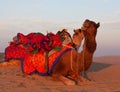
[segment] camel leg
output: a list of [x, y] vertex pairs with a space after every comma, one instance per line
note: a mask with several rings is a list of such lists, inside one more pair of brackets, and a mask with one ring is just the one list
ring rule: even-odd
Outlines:
[[65, 77], [62, 75], [53, 74], [52, 77], [55, 79], [59, 79], [61, 81], [66, 85], [76, 85], [76, 82], [66, 77]]
[[67, 77], [77, 81], [78, 82], [85, 82], [87, 80], [85, 78], [80, 75], [76, 72], [75, 71], [71, 71], [70, 73], [69, 71], [69, 76]]
[[74, 75], [76, 76], [70, 76], [74, 79], [77, 80], [77, 84], [80, 85], [89, 84], [91, 82], [87, 80], [82, 76], [78, 74]]
[[80, 82], [83, 82], [87, 80], [83, 77], [79, 75], [75, 75], [73, 76], [69, 76], [72, 78]]
[[69, 72], [69, 74], [68, 78], [70, 78], [77, 81], [77, 84], [80, 85], [89, 84], [91, 82], [89, 81], [78, 73], [79, 72], [74, 71], [70, 71], [72, 72]]

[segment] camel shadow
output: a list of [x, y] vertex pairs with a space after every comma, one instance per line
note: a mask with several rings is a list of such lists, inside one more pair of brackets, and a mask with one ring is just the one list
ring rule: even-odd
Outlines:
[[88, 70], [88, 72], [97, 72], [102, 70], [103, 69], [110, 67], [112, 64], [107, 64], [103, 63], [93, 62]]
[[85, 78], [90, 81], [92, 80], [88, 77], [87, 73], [88, 72], [97, 72], [102, 70], [111, 66], [113, 64], [108, 64], [95, 62], [92, 62], [91, 66], [90, 67], [87, 71], [87, 72], [81, 72], [80, 74]]

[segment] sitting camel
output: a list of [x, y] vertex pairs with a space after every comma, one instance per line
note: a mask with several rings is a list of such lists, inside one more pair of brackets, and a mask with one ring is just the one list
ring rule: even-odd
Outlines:
[[83, 38], [83, 37], [85, 38], [84, 45], [83, 49], [81, 53], [78, 53], [75, 49], [71, 49], [73, 50], [67, 52], [63, 55], [55, 66], [52, 72], [52, 76], [56, 77], [63, 81], [66, 85], [74, 85], [75, 83], [75, 81], [65, 78], [68, 77], [68, 76], [73, 79], [79, 82], [80, 81], [85, 81], [85, 80], [82, 76], [81, 77], [79, 73], [82, 71], [86, 71], [90, 66], [92, 62], [94, 52], [96, 49], [96, 41], [95, 39], [96, 35], [98, 26], [99, 28], [99, 23], [96, 24], [95, 22], [89, 20], [85, 20], [83, 24], [83, 28], [82, 26], [81, 31], [80, 29], [74, 30], [73, 39], [73, 41], [75, 45], [80, 46], [81, 42], [81, 41]]

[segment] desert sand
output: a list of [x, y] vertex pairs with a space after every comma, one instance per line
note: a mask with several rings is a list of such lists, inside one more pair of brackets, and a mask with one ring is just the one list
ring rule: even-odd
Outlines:
[[[67, 86], [62, 83], [61, 81], [57, 81], [53, 80], [50, 76], [40, 76], [36, 74], [32, 75], [27, 75], [22, 73], [20, 63], [19, 61], [16, 61], [16, 63], [12, 65], [10, 65], [10, 64], [6, 66], [7, 65], [1, 66], [0, 64], [0, 92], [120, 92], [120, 56], [108, 56], [106, 57], [97, 57], [93, 59], [93, 62], [89, 70], [88, 71], [88, 76], [91, 80], [90, 82], [86, 83], [82, 83], [78, 85]], [[0, 56], [1, 60], [0, 58], [1, 61], [5, 59], [1, 59], [5, 56]], [[3, 62], [0, 63], [1, 65]], [[0, 54], [0, 55], [4, 55], [2, 54]]]

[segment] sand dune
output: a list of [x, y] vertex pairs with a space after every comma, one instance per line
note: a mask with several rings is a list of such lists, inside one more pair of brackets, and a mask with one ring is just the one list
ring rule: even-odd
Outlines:
[[[19, 62], [20, 61], [16, 61], [17, 64], [13, 65], [5, 66], [0, 66], [0, 92], [120, 92], [120, 74], [119, 69], [120, 71], [120, 65], [118, 64], [120, 60], [120, 58], [115, 56], [116, 57], [111, 56], [113, 57], [104, 57], [94, 58], [94, 61], [91, 66], [89, 70], [88, 71], [88, 77], [93, 81], [91, 81], [87, 83], [82, 83], [78, 85], [71, 86], [67, 86], [65, 85], [60, 81], [55, 81], [49, 76], [40, 76], [36, 74], [32, 75], [32, 76], [24, 74], [21, 72], [21, 68]], [[117, 64], [116, 65], [116, 60], [119, 59], [117, 62]]]

